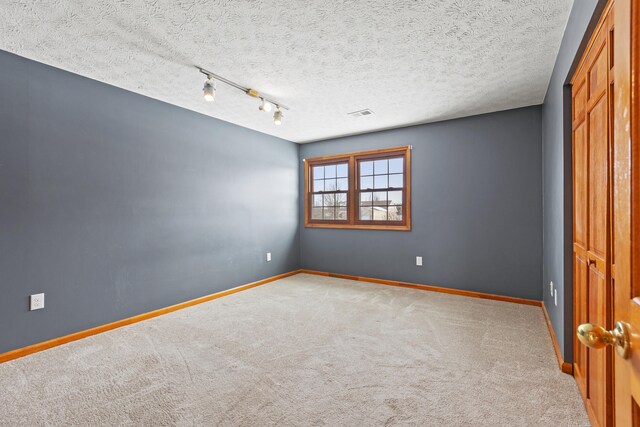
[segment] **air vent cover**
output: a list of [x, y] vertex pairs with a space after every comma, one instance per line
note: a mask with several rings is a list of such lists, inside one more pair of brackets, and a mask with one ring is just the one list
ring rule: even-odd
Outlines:
[[362, 109], [364, 110], [360, 110], [348, 113], [349, 116], [354, 117], [358, 117], [372, 115], [373, 113], [374, 112], [369, 109]]

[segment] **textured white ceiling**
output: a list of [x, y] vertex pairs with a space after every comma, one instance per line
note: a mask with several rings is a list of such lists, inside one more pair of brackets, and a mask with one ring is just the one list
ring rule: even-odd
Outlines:
[[[543, 100], [573, 0], [305, 0], [47, 0], [0, 0], [0, 49], [265, 133], [296, 142], [303, 142], [538, 104]], [[280, 100], [291, 108], [280, 127], [273, 126], [272, 114], [257, 111], [258, 101], [219, 83], [216, 103], [205, 103], [201, 91], [204, 78], [193, 66], [199, 65], [245, 86], [252, 87]], [[369, 107], [376, 114], [358, 118], [348, 117], [347, 113]]]

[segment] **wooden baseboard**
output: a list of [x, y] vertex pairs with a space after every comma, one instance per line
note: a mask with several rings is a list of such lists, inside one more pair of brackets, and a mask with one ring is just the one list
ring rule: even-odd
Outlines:
[[290, 272], [274, 276], [230, 289], [166, 307], [100, 326], [67, 335], [0, 354], [0, 363], [5, 362], [48, 349], [104, 332], [142, 321], [199, 304], [249, 289], [293, 275], [297, 274], [302, 270], [296, 270]]
[[573, 365], [564, 361], [563, 357], [558, 344], [548, 313], [544, 304], [542, 304], [542, 308], [548, 328], [552, 341], [558, 362], [559, 367], [562, 372], [569, 375], [573, 375]]
[[332, 273], [304, 269], [299, 272], [302, 273], [318, 275], [374, 283], [423, 290], [438, 292], [463, 296], [501, 301], [522, 304], [541, 307], [543, 311], [553, 344], [560, 370], [565, 374], [573, 375], [573, 365], [564, 361], [546, 309], [542, 301], [518, 298], [477, 292], [460, 290], [427, 285], [416, 284], [396, 281]]
[[338, 278], [388, 285], [423, 290], [450, 294], [477, 298], [494, 300], [541, 307], [542, 301], [528, 299], [504, 296], [478, 292], [454, 289], [428, 285], [409, 283], [405, 282], [348, 275], [343, 274], [339, 274], [303, 269], [301, 273], [311, 274]]
[[301, 273], [311, 274], [394, 286], [478, 298], [494, 300], [542, 307], [547, 322], [561, 370], [569, 374], [573, 373], [572, 365], [563, 361], [547, 312], [541, 301], [468, 291], [418, 284], [380, 279], [308, 270], [297, 270], [282, 274], [244, 285], [163, 308], [107, 324], [74, 333], [0, 354], [0, 363], [15, 359], [94, 335], [128, 325], [199, 304], [249, 289], [290, 276]]

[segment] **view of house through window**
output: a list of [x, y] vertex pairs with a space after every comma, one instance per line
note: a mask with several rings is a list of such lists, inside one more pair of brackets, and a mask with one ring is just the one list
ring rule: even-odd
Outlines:
[[404, 182], [404, 157], [395, 157], [377, 160], [363, 160], [358, 162], [359, 176], [359, 197], [360, 205], [359, 216], [360, 221], [402, 221], [403, 194]]
[[310, 227], [339, 228], [357, 228], [410, 229], [410, 147], [397, 147], [388, 149], [309, 159], [305, 159], [305, 226]]

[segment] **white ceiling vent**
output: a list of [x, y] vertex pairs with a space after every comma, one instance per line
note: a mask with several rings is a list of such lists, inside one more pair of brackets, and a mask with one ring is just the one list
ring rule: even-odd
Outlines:
[[358, 117], [372, 115], [373, 113], [374, 112], [369, 109], [365, 109], [361, 110], [348, 113], [349, 116], [354, 117]]

